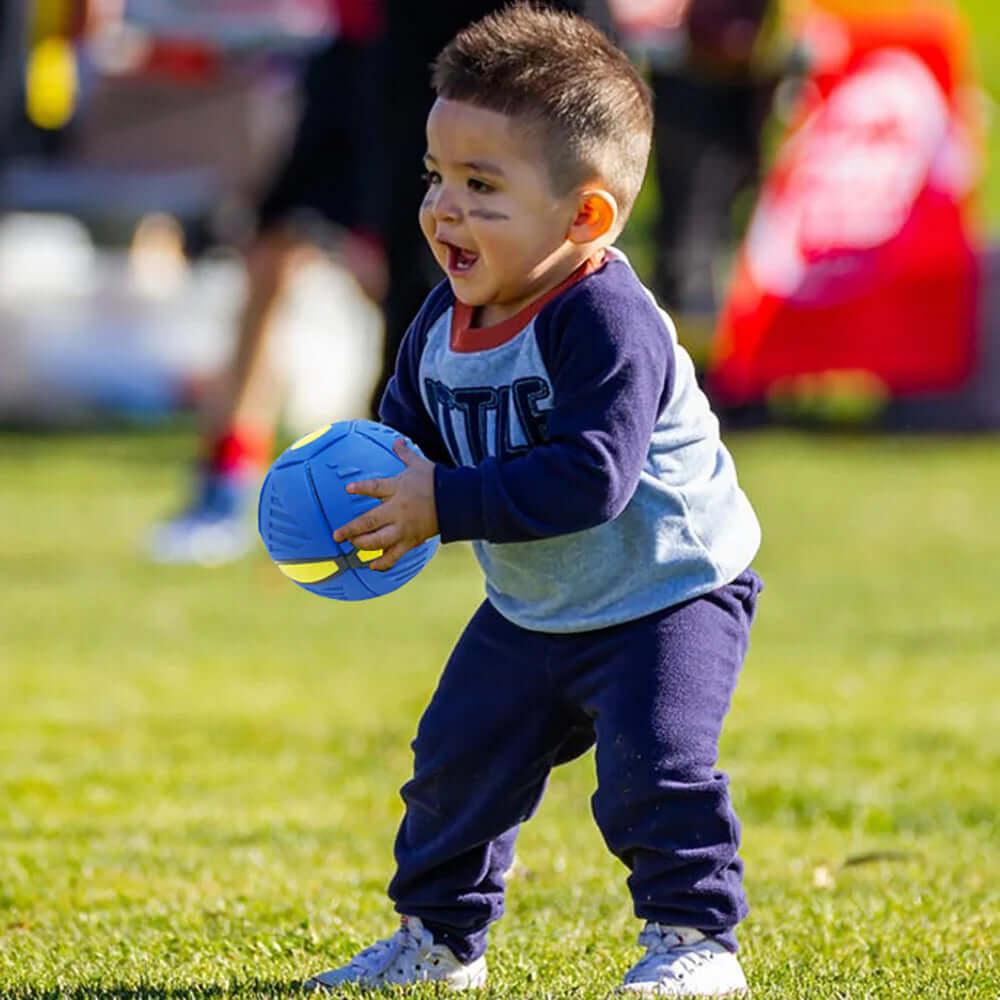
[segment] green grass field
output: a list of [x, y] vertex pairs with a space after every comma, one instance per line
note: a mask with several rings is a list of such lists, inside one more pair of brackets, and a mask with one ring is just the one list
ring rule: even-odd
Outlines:
[[[153, 568], [137, 557], [146, 524], [178, 498], [177, 469], [193, 447], [189, 434], [0, 435], [0, 995], [5, 1000], [294, 997], [305, 974], [329, 967], [393, 928], [384, 894], [413, 729], [447, 651], [482, 591], [478, 570], [465, 546], [445, 547], [419, 579], [393, 596], [363, 605], [341, 605], [308, 595], [281, 577], [261, 552], [238, 566], [215, 570]], [[731, 438], [743, 481], [759, 509], [767, 537], [758, 564], [767, 584], [751, 654], [725, 736], [723, 765], [730, 771], [742, 819], [752, 914], [743, 929], [745, 964], [757, 998], [812, 1000], [925, 997], [994, 1000], [1000, 995], [1000, 618], [998, 603], [1000, 465], [995, 437], [957, 439], [771, 432]], [[604, 998], [639, 953], [621, 866], [606, 853], [590, 818], [591, 756], [557, 771], [540, 812], [523, 833], [506, 918], [493, 930], [491, 997]]]

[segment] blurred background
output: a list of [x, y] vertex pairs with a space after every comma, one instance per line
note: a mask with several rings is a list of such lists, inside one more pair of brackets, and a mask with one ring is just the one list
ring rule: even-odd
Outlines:
[[[329, 419], [367, 414], [382, 366], [387, 274], [393, 193], [413, 217], [384, 161], [414, 153], [385, 114], [387, 50], [415, 32], [406, 5], [296, 0], [3, 0], [0, 90], [0, 421], [26, 428], [117, 422], [155, 424], [204, 412], [232, 365], [250, 281], [261, 280], [246, 249], [273, 222], [266, 214], [278, 188], [283, 227], [320, 249], [283, 285], [264, 345], [281, 398], [244, 423], [269, 442], [276, 422], [290, 435]], [[640, 205], [621, 244], [671, 312], [721, 411], [735, 421], [856, 419], [975, 428], [997, 425], [997, 264], [991, 242], [1000, 227], [996, 130], [990, 130], [998, 85], [997, 16], [985, 1], [892, 3], [617, 0], [596, 13], [648, 73], [659, 100], [656, 156]], [[337, 37], [357, 50], [319, 83], [308, 75]], [[326, 120], [302, 142], [303, 116], [320, 104]], [[305, 190], [326, 184], [341, 207], [335, 212]], [[284, 169], [295, 158], [312, 161], [321, 179]], [[370, 122], [365, 134], [346, 112], [361, 105]], [[353, 156], [366, 165], [345, 182], [342, 165]], [[358, 254], [360, 232], [370, 237], [368, 256]], [[405, 303], [418, 303], [431, 277]]]
[[[291, 138], [299, 109], [295, 83], [309, 55], [338, 29], [324, 2], [223, 3], [5, 0], [3, 18], [3, 150], [0, 171], [0, 322], [3, 364], [0, 373], [0, 414], [9, 423], [60, 426], [109, 421], [155, 422], [191, 411], [206, 380], [216, 377], [228, 361], [246, 281], [238, 250], [254, 227], [253, 202]], [[321, 264], [304, 278], [281, 316], [277, 355], [289, 372], [287, 420], [297, 428], [331, 412], [345, 415], [368, 404], [365, 390], [380, 337], [380, 318], [341, 269]], [[334, 93], [331, 102], [351, 101], [350, 95]]]

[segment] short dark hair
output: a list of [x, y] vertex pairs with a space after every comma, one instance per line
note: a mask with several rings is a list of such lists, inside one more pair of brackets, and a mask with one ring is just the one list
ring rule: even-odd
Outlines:
[[560, 197], [596, 176], [615, 197], [620, 207], [619, 228], [623, 226], [642, 185], [648, 161], [653, 121], [651, 92], [627, 56], [594, 25], [580, 17], [528, 2], [519, 2], [481, 18], [458, 33], [433, 62], [432, 86], [439, 97], [468, 103], [523, 119], [530, 129], [539, 129], [554, 191]]

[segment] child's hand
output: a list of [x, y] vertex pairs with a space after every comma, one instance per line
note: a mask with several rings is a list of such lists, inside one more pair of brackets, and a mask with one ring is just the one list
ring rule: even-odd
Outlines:
[[393, 451], [407, 467], [395, 477], [360, 480], [347, 485], [347, 492], [381, 499], [382, 503], [334, 531], [334, 539], [338, 542], [349, 541], [360, 550], [383, 550], [383, 554], [368, 564], [368, 569], [383, 570], [391, 568], [402, 555], [438, 533], [434, 489], [434, 463], [410, 450], [401, 437], [393, 442]]

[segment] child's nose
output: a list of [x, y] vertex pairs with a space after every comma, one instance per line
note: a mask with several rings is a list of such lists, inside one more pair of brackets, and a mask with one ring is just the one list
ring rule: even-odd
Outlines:
[[458, 200], [450, 189], [445, 185], [440, 185], [433, 207], [433, 214], [437, 220], [449, 222], [457, 221], [461, 216], [461, 210]]

